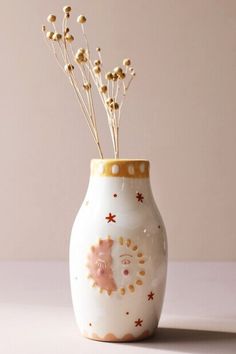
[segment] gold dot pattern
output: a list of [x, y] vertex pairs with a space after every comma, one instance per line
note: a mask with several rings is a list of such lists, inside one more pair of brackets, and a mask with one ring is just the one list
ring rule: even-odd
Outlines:
[[149, 178], [149, 161], [145, 160], [134, 160], [112, 159], [93, 159], [91, 162], [91, 176], [112, 177], [118, 177], [139, 178]]

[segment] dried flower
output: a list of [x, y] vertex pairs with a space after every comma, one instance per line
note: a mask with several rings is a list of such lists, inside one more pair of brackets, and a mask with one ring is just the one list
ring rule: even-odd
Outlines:
[[74, 39], [73, 35], [69, 34], [66, 34], [65, 38], [67, 42], [68, 41], [70, 44]]
[[100, 66], [96, 65], [93, 67], [93, 72], [96, 74], [98, 74], [102, 71], [101, 70]]
[[113, 102], [110, 103], [110, 106], [111, 110], [118, 110], [119, 108], [119, 104], [118, 103], [113, 101]]
[[51, 23], [52, 23], [56, 21], [56, 16], [51, 14], [47, 17], [47, 21]]
[[46, 34], [46, 36], [48, 39], [52, 39], [54, 34], [54, 32], [49, 32], [49, 30]]
[[130, 74], [133, 76], [137, 75], [136, 74], [134, 70], [134, 68], [129, 68]]
[[106, 104], [109, 105], [114, 101], [112, 98], [108, 98], [106, 101]]
[[107, 87], [108, 86], [104, 85], [100, 87], [100, 92], [102, 93], [106, 93], [107, 91]]
[[114, 71], [115, 74], [121, 74], [122, 72], [122, 68], [118, 67], [115, 67], [113, 71]]
[[117, 81], [118, 77], [119, 76], [115, 73], [112, 74], [112, 79], [113, 81]]
[[124, 72], [120, 72], [122, 73], [117, 74], [119, 79], [123, 79], [127, 76], [126, 75]]
[[81, 64], [87, 62], [86, 51], [84, 48], [79, 48], [75, 56], [75, 61], [76, 59], [77, 63]]
[[101, 65], [101, 61], [99, 60], [95, 60], [94, 63], [94, 65]]
[[105, 76], [106, 79], [108, 80], [112, 80], [113, 79], [113, 75], [112, 72], [107, 72]]
[[126, 66], [130, 66], [131, 64], [131, 60], [127, 58], [126, 57], [123, 61], [123, 65]]
[[70, 6], [67, 6], [63, 7], [63, 12], [66, 13], [70, 13], [72, 9], [71, 8]]
[[91, 90], [91, 84], [89, 83], [84, 83], [83, 86], [83, 87], [87, 92], [90, 88]]
[[[121, 110], [126, 95], [134, 76], [136, 75], [134, 70], [131, 66], [131, 60], [127, 58], [123, 60], [123, 65], [115, 67], [112, 71], [106, 72], [103, 77], [102, 67], [103, 61], [100, 47], [96, 47], [97, 57], [93, 58], [89, 49], [89, 44], [86, 33], [84, 24], [87, 20], [83, 14], [77, 17], [77, 22], [81, 24], [81, 30], [85, 45], [85, 48], [79, 48], [74, 55], [74, 48], [68, 44], [74, 42], [74, 37], [68, 27], [66, 19], [70, 17], [72, 10], [70, 6], [65, 6], [63, 9], [64, 15], [62, 21], [62, 33], [58, 33], [54, 24], [56, 20], [56, 16], [51, 14], [47, 17], [47, 21], [52, 24], [54, 32], [47, 30], [46, 26], [42, 26], [42, 30], [47, 38], [54, 41], [49, 47], [52, 51], [60, 68], [64, 69], [67, 77], [68, 77], [84, 115], [86, 119], [99, 152], [100, 158], [103, 158], [103, 155], [100, 143], [100, 137], [97, 129], [95, 109], [94, 108], [94, 99], [91, 90], [93, 85], [96, 87], [101, 98], [107, 115], [109, 128], [111, 133], [113, 149], [115, 158], [119, 158], [119, 131]], [[75, 63], [82, 67], [73, 66], [70, 57], [73, 57]], [[118, 80], [123, 80], [127, 78], [122, 84]], [[72, 72], [77, 69], [76, 75]], [[104, 76], [106, 80], [103, 84]]]
[[86, 18], [84, 15], [80, 15], [79, 17], [78, 15], [77, 22], [81, 24], [85, 23], [87, 19]]
[[53, 40], [55, 41], [59, 41], [62, 37], [63, 36], [59, 33], [54, 33], [52, 37]]
[[85, 48], [80, 48], [79, 47], [78, 52], [85, 54], [86, 52]]
[[65, 71], [70, 72], [73, 70], [74, 70], [74, 66], [71, 64], [66, 64], [64, 67]]

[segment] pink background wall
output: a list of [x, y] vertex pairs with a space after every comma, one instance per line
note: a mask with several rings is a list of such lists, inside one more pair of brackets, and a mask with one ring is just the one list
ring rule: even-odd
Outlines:
[[[131, 56], [138, 75], [130, 90], [123, 114], [121, 133], [121, 157], [146, 158], [151, 160], [151, 176], [153, 191], [166, 224], [169, 240], [169, 254], [171, 259], [214, 260], [236, 260], [235, 214], [236, 192], [236, 117], [236, 1], [226, 0], [134, 0], [130, 1], [100, 0], [70, 1], [75, 14], [85, 13], [88, 19], [87, 27], [91, 46], [102, 46], [106, 67], [115, 67], [124, 57]], [[41, 27], [48, 13], [59, 14], [65, 4], [62, 0], [20, 2], [15, 0], [1, 4], [2, 29], [1, 46], [1, 87], [0, 158], [1, 163], [0, 186], [1, 191], [0, 206], [0, 259], [65, 259], [68, 255], [69, 235], [74, 218], [86, 191], [89, 173], [89, 162], [97, 153], [69, 84], [45, 46], [42, 38]], [[107, 157], [111, 157], [110, 138], [105, 130], [103, 135]], [[107, 123], [103, 108], [99, 103], [97, 114], [102, 125]]]

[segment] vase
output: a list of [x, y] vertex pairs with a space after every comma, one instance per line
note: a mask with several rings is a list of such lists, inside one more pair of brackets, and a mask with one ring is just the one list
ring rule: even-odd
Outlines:
[[167, 266], [167, 238], [164, 224], [153, 197], [149, 176], [149, 160], [97, 159], [92, 159], [90, 177], [87, 193], [73, 225], [70, 243], [70, 276], [73, 307], [77, 323], [82, 335], [91, 339], [103, 341], [130, 341], [143, 339], [153, 334], [157, 328], [161, 312], [165, 289]]

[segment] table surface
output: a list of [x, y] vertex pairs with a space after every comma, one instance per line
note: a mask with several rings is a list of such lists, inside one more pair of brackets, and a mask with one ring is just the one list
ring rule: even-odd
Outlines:
[[114, 354], [122, 352], [122, 354], [143, 353], [147, 354], [156, 353], [208, 353], [221, 354], [236, 353], [236, 263], [180, 262], [173, 262], [169, 264], [167, 285], [165, 301], [159, 328], [153, 337], [142, 342], [122, 343], [105, 343], [89, 340], [81, 337], [76, 326], [73, 314], [69, 287], [68, 266], [67, 262], [27, 262], [0, 262], [0, 354], [92, 354], [96, 352]]

